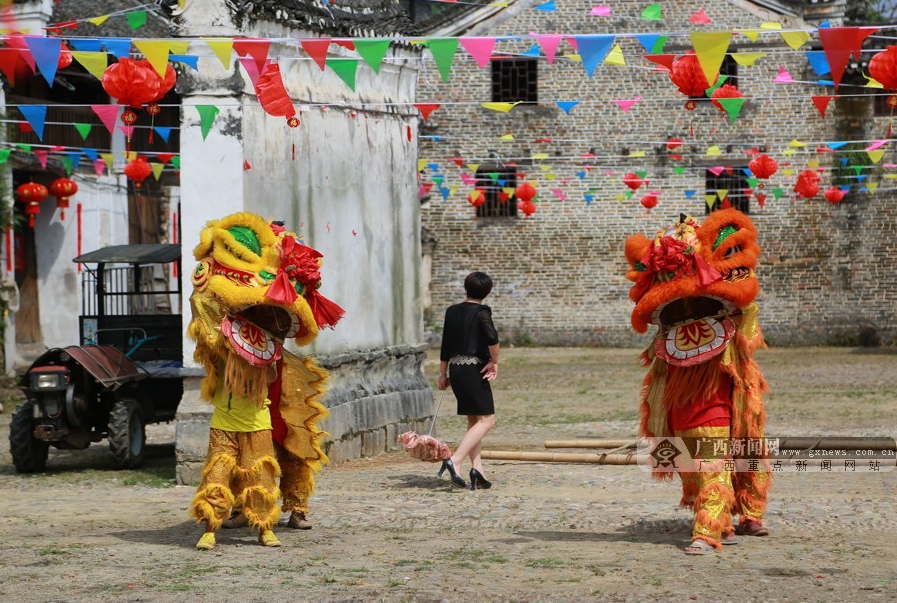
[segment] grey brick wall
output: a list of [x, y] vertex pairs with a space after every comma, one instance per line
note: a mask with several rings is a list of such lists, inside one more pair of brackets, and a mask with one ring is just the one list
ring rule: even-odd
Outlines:
[[[765, 210], [752, 199], [750, 212], [760, 234], [761, 325], [772, 345], [854, 344], [870, 329], [886, 344], [897, 344], [897, 279], [893, 275], [897, 210], [893, 180], [884, 179], [882, 163], [896, 162], [891, 149], [874, 170], [862, 170], [880, 188], [873, 194], [852, 191], [842, 203], [832, 208], [821, 194], [807, 202], [792, 198], [796, 174], [814, 160], [824, 167], [839, 165], [834, 154], [815, 152], [826, 141], [884, 139], [888, 117], [872, 117], [872, 99], [833, 99], [823, 120], [811, 100], [812, 95], [834, 94], [833, 89], [806, 84], [776, 84], [772, 81], [781, 65], [798, 81], [817, 81], [802, 51], [791, 52], [778, 37], [761, 36], [757, 43], [735, 34], [730, 47], [743, 52], [771, 52], [751, 67], [739, 66], [739, 86], [747, 100], [735, 124], [707, 102], [692, 111], [683, 110], [685, 100], [665, 73], [651, 71], [640, 43], [633, 37], [617, 36], [629, 66], [600, 65], [590, 79], [580, 63], [558, 57], [550, 67], [544, 59], [539, 64], [539, 107], [518, 107], [506, 115], [482, 108], [478, 103], [491, 100], [490, 70], [481, 68], [460, 48], [448, 83], [438, 82], [433, 70], [423, 76], [417, 102], [447, 102], [431, 116], [423, 132], [440, 137], [421, 141], [421, 158], [439, 164], [444, 186], [458, 188], [445, 202], [435, 188], [423, 206], [422, 223], [433, 240], [429, 327], [439, 330], [444, 307], [463, 298], [462, 278], [471, 270], [485, 270], [497, 284], [488, 301], [503, 339], [551, 345], [629, 345], [648, 341], [632, 332], [623, 246], [626, 237], [640, 231], [650, 236], [682, 212], [704, 217], [705, 168], [716, 166], [746, 167], [746, 149], [763, 146], [780, 163], [779, 172], [768, 181]], [[664, 22], [639, 21], [638, 16], [648, 3], [614, 2], [610, 20], [588, 16], [593, 2], [557, 2], [557, 12], [526, 10], [510, 18], [493, 20], [489, 30], [473, 30], [463, 35], [510, 35], [530, 32], [591, 33], [653, 33], [756, 28], [765, 20], [783, 21], [785, 27], [802, 25], [756, 8], [751, 2], [663, 2]], [[468, 164], [516, 160], [518, 169], [539, 182], [538, 212], [530, 218], [478, 219], [465, 198], [472, 187], [464, 185], [452, 157], [463, 157]], [[638, 202], [646, 187], [624, 200], [623, 174], [647, 169], [650, 189], [662, 191], [659, 205], [649, 213]], [[664, 143], [671, 136], [686, 141], [681, 162], [671, 161]], [[691, 46], [686, 37], [670, 38], [665, 53], [680, 53]], [[688, 18], [702, 7], [715, 24], [688, 26]], [[626, 115], [612, 100], [644, 97]], [[582, 100], [568, 115], [554, 105], [557, 100]], [[783, 154], [792, 138], [808, 144], [790, 157]], [[722, 156], [704, 158], [708, 146], [719, 145]], [[646, 158], [625, 160], [618, 156], [645, 150]], [[863, 89], [841, 86], [839, 94], [861, 94]], [[561, 202], [549, 190], [563, 188], [568, 198]], [[777, 201], [770, 191], [777, 186], [786, 192]], [[516, 51], [525, 51], [533, 42], [520, 41]], [[542, 151], [550, 155], [543, 161], [529, 159]], [[600, 157], [592, 160], [579, 157], [590, 150]], [[831, 184], [831, 173], [822, 177], [823, 190]], [[574, 51], [563, 41], [558, 54]], [[583, 196], [591, 190], [594, 196], [589, 205]], [[514, 141], [498, 140], [510, 132]], [[690, 200], [685, 190], [698, 191]], [[550, 136], [552, 143], [535, 142]]]

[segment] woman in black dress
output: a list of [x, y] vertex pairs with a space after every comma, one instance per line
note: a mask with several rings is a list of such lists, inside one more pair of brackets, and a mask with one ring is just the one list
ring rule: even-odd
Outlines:
[[444, 460], [438, 474], [440, 478], [448, 469], [452, 483], [465, 488], [466, 484], [457, 471], [464, 458], [469, 456], [472, 464], [469, 475], [471, 489], [481, 488], [488, 489], [492, 484], [484, 478], [481, 454], [481, 441], [495, 425], [494, 405], [490, 382], [497, 378], [499, 354], [499, 339], [491, 317], [491, 309], [481, 302], [491, 292], [493, 284], [489, 276], [482, 272], [473, 272], [466, 277], [464, 283], [466, 298], [464, 302], [450, 306], [446, 311], [440, 358], [440, 371], [437, 389], [444, 390], [450, 385], [457, 400], [457, 415], [467, 415], [468, 427], [465, 435], [450, 459]]

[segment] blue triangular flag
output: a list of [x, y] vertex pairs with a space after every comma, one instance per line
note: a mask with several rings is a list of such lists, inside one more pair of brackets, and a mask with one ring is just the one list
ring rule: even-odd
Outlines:
[[198, 71], [198, 56], [192, 55], [178, 55], [172, 54], [169, 56], [169, 60], [179, 62], [187, 65], [193, 69]]
[[687, 199], [692, 199], [696, 191], [694, 190], [685, 190], [684, 192]]
[[434, 172], [438, 171], [439, 165], [438, 163], [429, 163], [425, 165], [428, 168], [432, 171]]
[[593, 195], [594, 194], [584, 193], [584, 197], [587, 205], [590, 205], [593, 199]]
[[42, 142], [44, 127], [46, 119], [47, 107], [46, 105], [19, 105], [19, 109], [20, 111], [29, 123], [37, 136]]
[[842, 147], [849, 143], [845, 141], [833, 141], [835, 142], [830, 142], [826, 143], [829, 147], [833, 149], [837, 149]]
[[604, 35], [580, 35], [574, 36], [579, 53], [588, 76], [591, 78], [598, 65], [603, 61], [615, 42], [615, 35]]
[[443, 201], [447, 201], [448, 197], [450, 193], [450, 189], [446, 187], [440, 187], [439, 190], [443, 198]]
[[742, 168], [743, 173], [748, 177], [753, 177], [753, 172], [748, 168]]
[[833, 87], [834, 86], [834, 82], [829, 80], [818, 80], [817, 79], [816, 84], [823, 86], [829, 87]]
[[73, 168], [76, 170], [80, 168], [81, 152], [79, 151], [72, 151], [66, 153], [73, 165]]
[[126, 58], [130, 56], [131, 43], [131, 39], [119, 38], [105, 38], [103, 43], [107, 51], [118, 58]]
[[87, 157], [91, 159], [92, 162], [96, 162], [98, 158], [98, 150], [91, 148], [82, 148], [81, 150]]
[[556, 101], [556, 105], [560, 108], [564, 110], [567, 115], [569, 115], [570, 110], [580, 103], [580, 101]]
[[840, 158], [840, 163], [841, 161], [842, 165], [846, 167], [847, 166], [849, 162], [849, 158]]
[[504, 187], [507, 181], [507, 179], [498, 179], [497, 182], [500, 185], [498, 186]]
[[430, 136], [429, 138], [434, 141], [441, 141], [442, 139], [442, 137], [441, 136], [437, 136], [433, 135], [435, 136]]
[[661, 36], [657, 34], [638, 34], [634, 37], [642, 44], [648, 54], [652, 54], [654, 46]]
[[843, 185], [839, 187], [840, 189], [841, 190], [846, 193], [850, 191], [851, 187], [850, 185]]
[[535, 7], [534, 6], [534, 10], [545, 11], [555, 11], [556, 9], [555, 0], [551, 0]]
[[521, 54], [521, 56], [533, 57], [536, 58], [540, 57], [540, 50], [538, 44], [533, 44], [529, 49]]
[[166, 143], [169, 141], [169, 136], [171, 131], [170, 127], [155, 126], [153, 129]]
[[584, 179], [586, 176], [586, 172], [584, 171], [578, 171], [577, 170], [576, 175], [580, 180], [584, 180]]
[[91, 52], [98, 52], [102, 50], [103, 42], [97, 38], [87, 38], [83, 39], [75, 38], [70, 38], [66, 40], [76, 51]]
[[61, 48], [61, 39], [54, 37], [25, 36], [24, 38], [30, 50], [36, 65], [42, 75], [51, 87], [57, 70]]
[[863, 182], [868, 176], [868, 174], [858, 174], [856, 177], [859, 183]]
[[829, 20], [825, 20], [821, 22], [818, 27], [821, 28], [827, 28], [831, 27]]
[[827, 59], [823, 50], [816, 51], [806, 51], [806, 56], [811, 67], [818, 76], [822, 76], [831, 73], [831, 70]]

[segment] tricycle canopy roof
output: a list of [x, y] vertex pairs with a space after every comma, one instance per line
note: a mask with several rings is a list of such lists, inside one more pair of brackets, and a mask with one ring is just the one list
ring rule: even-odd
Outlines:
[[75, 257], [73, 261], [77, 263], [117, 263], [140, 264], [155, 264], [168, 263], [181, 259], [181, 246], [177, 244], [132, 244], [130, 245], [117, 245], [109, 246]]

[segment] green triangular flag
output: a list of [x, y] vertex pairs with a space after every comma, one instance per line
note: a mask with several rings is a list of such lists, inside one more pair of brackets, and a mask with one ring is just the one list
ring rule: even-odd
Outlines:
[[86, 140], [90, 133], [92, 129], [92, 124], [73, 123], [73, 125], [77, 130], [81, 134], [82, 140]]
[[500, 174], [497, 172], [489, 172], [488, 175], [493, 181], [497, 182]]
[[850, 166], [855, 172], [858, 176], [860, 175], [863, 169], [863, 166]]
[[354, 92], [355, 90], [355, 77], [358, 63], [358, 59], [351, 59], [335, 58], [326, 60], [326, 65], [330, 67]]
[[685, 169], [684, 167], [674, 167], [673, 169], [675, 173], [680, 174], [680, 175], [684, 173]]
[[196, 105], [195, 107], [200, 116], [201, 122], [201, 129], [203, 140], [205, 140], [217, 115], [220, 111], [215, 105]]
[[455, 55], [459, 42], [457, 38], [442, 38], [440, 39], [433, 39], [427, 40], [427, 44], [432, 54], [434, 60], [441, 75], [443, 82], [448, 82], [454, 55]]
[[759, 182], [759, 179], [755, 177], [751, 177], [753, 178], [747, 178], [746, 181], [751, 188], [755, 188]]
[[437, 187], [441, 187], [443, 181], [443, 177], [441, 176], [435, 176], [431, 178], [432, 182], [434, 182]]
[[662, 9], [660, 3], [650, 5], [643, 11], [640, 18], [644, 20], [662, 20]]
[[17, 146], [23, 151], [27, 154], [31, 154], [32, 152], [32, 146], [29, 144], [20, 143], [16, 143], [16, 147]]
[[125, 15], [128, 22], [131, 28], [135, 30], [146, 24], [147, 20], [147, 11], [139, 11], [137, 12], [129, 13]]
[[657, 38], [651, 49], [651, 54], [663, 54], [664, 47], [667, 41], [669, 36], [662, 35]]
[[628, 199], [632, 197], [633, 196], [633, 192], [632, 190], [628, 190], [624, 192], [625, 197]]
[[775, 188], [772, 190], [775, 200], [779, 200], [779, 199], [782, 195], [784, 192], [784, 190], [780, 188]]
[[180, 158], [177, 154], [176, 156], [172, 157], [170, 161], [170, 162], [176, 169], [180, 169]]
[[373, 70], [378, 75], [381, 63], [389, 47], [391, 39], [353, 39], [354, 46], [358, 53]]
[[8, 159], [12, 151], [11, 149], [0, 149], [0, 164], [5, 163]]
[[639, 178], [643, 179], [647, 176], [648, 172], [647, 170], [639, 170], [635, 171], [635, 173]]
[[706, 90], [705, 93], [707, 97], [711, 97], [712, 93], [717, 89], [723, 85], [728, 78], [728, 75], [720, 74], [715, 84]]
[[62, 156], [59, 158], [65, 169], [68, 176], [71, 176], [73, 167], [73, 162], [68, 156]]
[[719, 98], [718, 101], [730, 117], [731, 123], [734, 123], [743, 106], [746, 99], [744, 98]]

